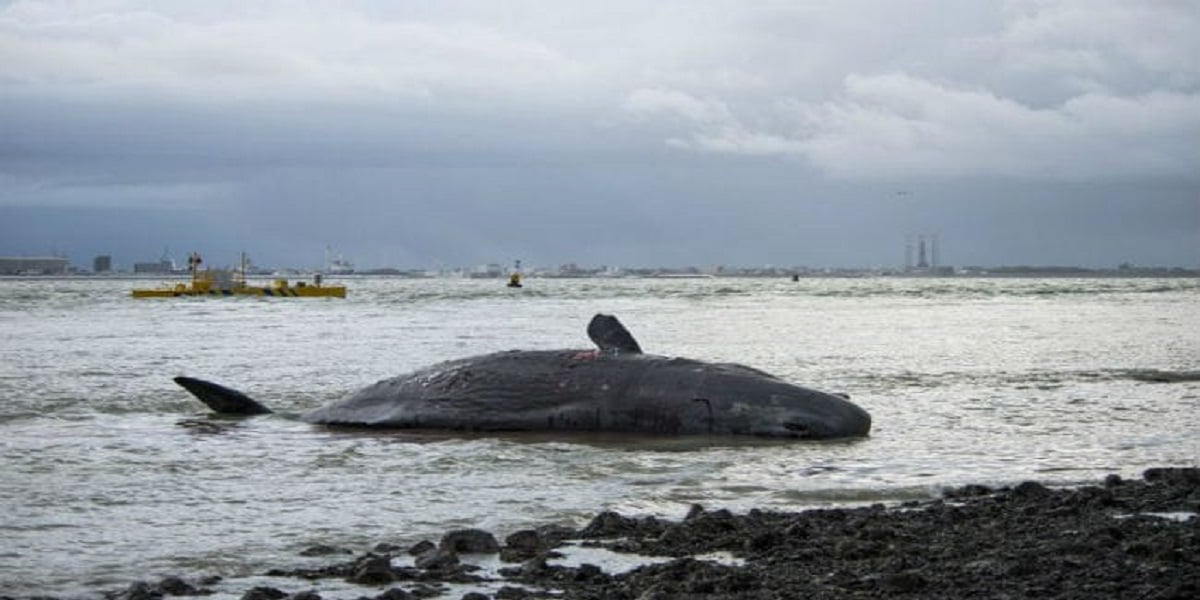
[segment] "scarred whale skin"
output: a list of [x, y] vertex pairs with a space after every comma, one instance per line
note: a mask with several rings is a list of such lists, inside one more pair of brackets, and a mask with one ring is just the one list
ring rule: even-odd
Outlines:
[[[690, 434], [747, 435], [808, 439], [822, 439], [868, 435], [871, 424], [871, 415], [844, 397], [790, 384], [762, 371], [740, 365], [643, 354], [614, 316], [596, 315], [588, 331], [600, 350], [512, 350], [444, 362], [382, 381], [302, 415], [304, 421], [320, 424], [405, 429], [492, 431], [575, 431], [681, 435]], [[182, 377], [175, 380], [218, 412], [260, 413], [266, 408], [237, 391], [197, 379]]]

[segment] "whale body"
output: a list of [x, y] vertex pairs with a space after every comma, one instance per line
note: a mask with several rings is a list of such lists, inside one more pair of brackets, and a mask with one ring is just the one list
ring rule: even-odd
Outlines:
[[[596, 350], [513, 350], [448, 361], [381, 381], [302, 415], [304, 421], [325, 425], [404, 429], [479, 431], [563, 431], [618, 432], [663, 435], [745, 435], [803, 439], [825, 439], [868, 435], [871, 425], [870, 415], [845, 397], [791, 384], [767, 373], [743, 365], [646, 354], [615, 316], [595, 315], [587, 328]], [[174, 380], [219, 414], [264, 414], [271, 410], [241, 392], [201, 379], [179, 376]]]

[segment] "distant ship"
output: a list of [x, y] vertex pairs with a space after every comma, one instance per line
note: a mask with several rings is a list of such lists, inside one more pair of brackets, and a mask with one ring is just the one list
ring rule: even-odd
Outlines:
[[188, 259], [188, 269], [191, 274], [191, 281], [152, 289], [135, 289], [131, 291], [132, 298], [163, 298], [193, 296], [260, 296], [283, 297], [328, 297], [345, 298], [347, 289], [343, 286], [324, 286], [319, 273], [312, 283], [298, 282], [291, 286], [286, 279], [274, 279], [268, 286], [258, 286], [247, 283], [246, 274], [248, 262], [243, 252], [240, 268], [235, 270], [213, 269], [199, 269], [203, 261], [198, 253], [193, 252]]
[[342, 275], [351, 274], [355, 272], [353, 264], [345, 259], [343, 255], [339, 254], [333, 258], [332, 250], [328, 245], [326, 248], [326, 267], [325, 272], [332, 275]]

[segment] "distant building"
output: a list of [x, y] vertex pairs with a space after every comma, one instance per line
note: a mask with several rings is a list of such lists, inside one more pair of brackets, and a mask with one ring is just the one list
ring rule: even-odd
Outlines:
[[176, 270], [174, 261], [170, 260], [162, 260], [157, 262], [150, 262], [134, 263], [133, 269], [135, 274], [168, 274], [172, 273]]
[[479, 265], [472, 269], [472, 270], [468, 277], [475, 278], [494, 278], [504, 276], [504, 269], [500, 264], [494, 263], [489, 263], [484, 265]]
[[0, 275], [62, 275], [67, 273], [68, 267], [68, 259], [60, 257], [0, 257]]
[[107, 273], [112, 271], [112, 257], [109, 255], [97, 255], [93, 261], [93, 273]]
[[933, 273], [943, 271], [940, 263], [938, 234], [917, 234], [916, 239], [916, 264], [913, 263], [914, 245], [914, 240], [912, 235], [907, 236], [905, 248], [905, 272], [918, 272]]

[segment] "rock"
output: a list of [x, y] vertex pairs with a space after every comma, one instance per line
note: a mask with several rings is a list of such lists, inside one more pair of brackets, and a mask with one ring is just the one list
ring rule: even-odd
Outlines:
[[417, 568], [427, 570], [446, 570], [460, 564], [459, 558], [456, 552], [447, 548], [437, 548], [429, 551], [416, 557], [414, 564]]
[[597, 566], [589, 563], [584, 563], [574, 570], [573, 577], [573, 581], [584, 583], [596, 583], [605, 581], [610, 578]]
[[543, 540], [536, 530], [528, 529], [515, 532], [505, 538], [505, 545], [500, 551], [500, 559], [505, 562], [519, 562], [531, 558], [543, 549]]
[[1049, 496], [1052, 492], [1043, 485], [1035, 481], [1025, 481], [1015, 487], [1012, 491], [1012, 496], [1021, 499], [1041, 499]]
[[206, 595], [212, 592], [211, 591], [198, 588], [188, 583], [181, 578], [176, 576], [169, 576], [162, 579], [156, 586], [165, 594], [175, 596], [183, 596]]
[[1152, 468], [1146, 470], [1143, 474], [1143, 478], [1149, 482], [1164, 482], [1177, 485], [1184, 485], [1191, 486], [1200, 485], [1200, 468]]
[[439, 545], [439, 549], [448, 550], [458, 553], [499, 553], [499, 545], [492, 533], [478, 529], [464, 529], [447, 532], [443, 537]]
[[515, 532], [505, 538], [505, 546], [517, 550], [536, 551], [542, 547], [542, 542], [541, 538], [536, 530], [528, 529]]
[[519, 571], [520, 575], [528, 577], [540, 575], [549, 571], [545, 555], [539, 555], [523, 563]]
[[[584, 529], [579, 532], [580, 537], [587, 539], [656, 535], [660, 535], [669, 525], [652, 516], [644, 517], [640, 519], [625, 517], [613, 511], [604, 511], [596, 516]], [[706, 513], [707, 517], [713, 513]]]
[[985, 496], [993, 493], [993, 490], [988, 486], [977, 484], [969, 484], [957, 488], [947, 489], [943, 494], [944, 497], [952, 499], [961, 498], [967, 498], [981, 496]]
[[276, 588], [264, 586], [258, 586], [250, 589], [241, 596], [241, 600], [281, 600], [289, 595]]
[[413, 595], [401, 588], [397, 587], [394, 587], [387, 590], [380, 595], [376, 596], [374, 600], [412, 600]]
[[444, 587], [422, 583], [419, 583], [409, 591], [413, 599], [437, 598], [445, 594], [449, 590]]
[[409, 548], [408, 553], [413, 556], [424, 554], [436, 548], [436, 545], [427, 540], [424, 540], [415, 544]]
[[505, 547], [500, 549], [499, 557], [500, 561], [506, 563], [516, 563], [521, 562], [530, 558], [536, 554], [536, 551], [533, 552]]
[[314, 590], [307, 590], [291, 595], [287, 600], [322, 600], [322, 596]]
[[786, 539], [781, 531], [770, 530], [747, 538], [744, 543], [744, 548], [747, 553], [760, 553], [776, 547], [784, 543]]
[[158, 587], [144, 581], [136, 581], [122, 592], [110, 597], [110, 600], [158, 600], [162, 598], [164, 594]]
[[504, 586], [499, 589], [494, 596], [496, 600], [523, 600], [531, 597], [529, 592], [525, 589], [511, 586]]
[[630, 534], [636, 528], [637, 522], [634, 518], [625, 517], [613, 511], [605, 511], [598, 514], [581, 532], [581, 536], [585, 538], [596, 538], [619, 537]]
[[927, 579], [919, 572], [910, 570], [891, 574], [884, 578], [882, 582], [885, 588], [898, 592], [905, 593], [910, 593], [918, 591], [924, 588], [928, 583]]
[[657, 583], [650, 586], [641, 593], [636, 600], [674, 600], [677, 596], [667, 590], [665, 584]]
[[[492, 597], [514, 599], [554, 597], [569, 600], [693, 598], [703, 600], [882, 597], [1077, 598], [1107, 597], [1200, 598], [1200, 547], [1196, 519], [1182, 521], [1155, 514], [1196, 511], [1200, 504], [1200, 477], [1195, 469], [1149, 469], [1140, 481], [1111, 476], [1092, 486], [1052, 489], [1031, 480], [1012, 488], [985, 492], [984, 486], [964, 486], [961, 497], [905, 504], [903, 508], [880, 506], [807, 510], [788, 514], [755, 509], [746, 514], [692, 509], [682, 521], [668, 522], [607, 512], [598, 514], [583, 532], [560, 527], [521, 530], [505, 538], [503, 551], [531, 555], [520, 567], [503, 567], [489, 585], [501, 586]], [[404, 580], [418, 582], [407, 592], [395, 587], [374, 600], [399, 600], [449, 597], [448, 584], [480, 583], [459, 560], [455, 548], [476, 548], [484, 532], [457, 539], [448, 533], [441, 546], [425, 543], [415, 562], [423, 568], [391, 567], [389, 557], [374, 554], [322, 568], [281, 572], [277, 575], [310, 579], [358, 576], [364, 581]], [[555, 544], [586, 532], [591, 537], [580, 545], [674, 557], [670, 562], [653, 562], [614, 576], [588, 564], [573, 568], [546, 564]], [[164, 595], [188, 591], [188, 584], [168, 577], [157, 584], [137, 583], [120, 592], [105, 595], [107, 600], [163, 600]], [[732, 553], [740, 561], [729, 565], [695, 558], [718, 550]], [[246, 600], [282, 600], [278, 589], [256, 588], [247, 593]], [[302, 592], [289, 600], [319, 600], [313, 592]], [[463, 600], [482, 600], [488, 594], [463, 593]]]
[[390, 557], [368, 554], [356, 561], [351, 570], [351, 575], [346, 579], [351, 582], [366, 585], [378, 585], [392, 582], [395, 578], [391, 566]]
[[544, 548], [552, 548], [560, 545], [563, 541], [574, 538], [579, 537], [579, 532], [571, 528], [555, 524], [539, 526], [536, 530], [539, 537]]
[[[154, 584], [143, 581], [137, 581], [121, 592], [104, 594], [106, 600], [160, 600], [165, 596], [199, 596], [212, 594], [211, 590], [194, 586], [178, 576], [168, 576]], [[214, 584], [221, 580], [218, 576], [203, 579], [202, 584]]]
[[299, 552], [300, 556], [310, 557], [327, 556], [338, 554], [353, 554], [352, 551], [345, 549], [323, 544], [319, 544], [307, 548]]

